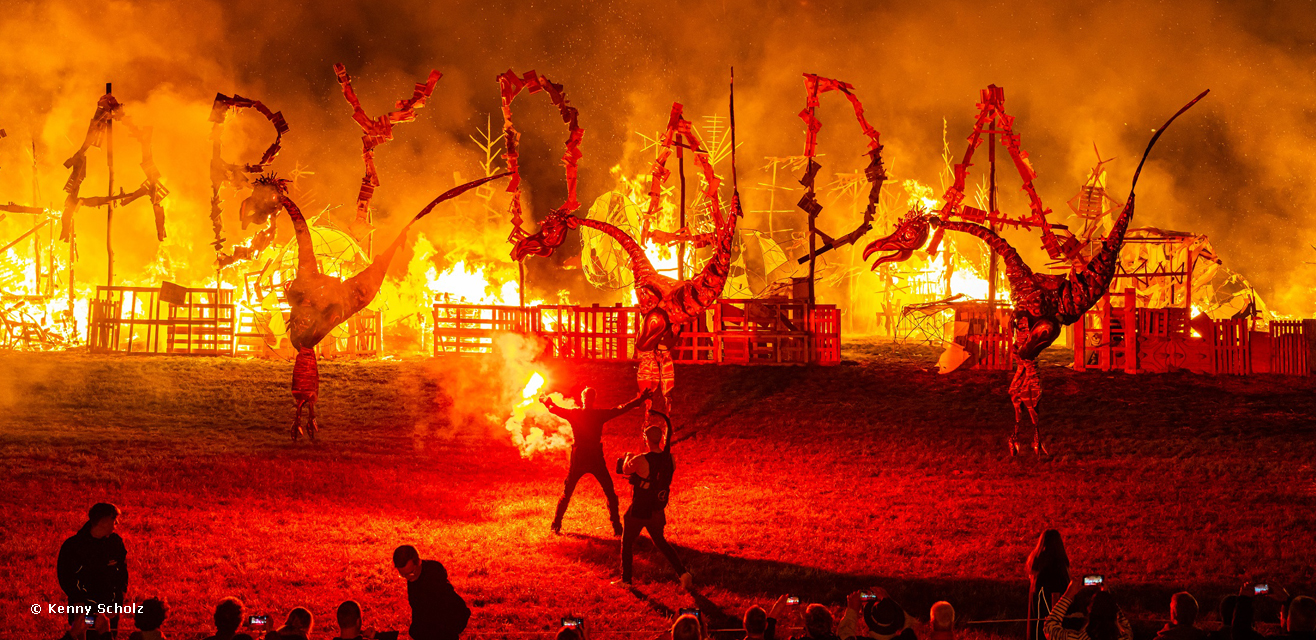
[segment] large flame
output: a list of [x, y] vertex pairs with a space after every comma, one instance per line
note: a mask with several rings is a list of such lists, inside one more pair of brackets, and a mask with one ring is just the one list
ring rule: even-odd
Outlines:
[[[570, 423], [549, 411], [538, 395], [546, 380], [540, 372], [533, 371], [521, 392], [522, 399], [513, 409], [503, 425], [511, 436], [513, 444], [518, 448], [523, 458], [530, 458], [538, 454], [568, 449], [574, 441]], [[557, 393], [548, 395], [557, 406], [572, 408], [576, 406], [574, 402]]]

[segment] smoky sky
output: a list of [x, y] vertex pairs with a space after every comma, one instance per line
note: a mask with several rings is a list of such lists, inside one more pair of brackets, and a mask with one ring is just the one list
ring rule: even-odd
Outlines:
[[[362, 172], [359, 136], [330, 67], [345, 63], [371, 116], [389, 108], [434, 67], [445, 74], [428, 106], [377, 153], [382, 185], [374, 202], [386, 235], [459, 174], [473, 176], [478, 153], [467, 138], [489, 118], [499, 127], [498, 72], [535, 70], [564, 85], [586, 131], [580, 183], [582, 207], [613, 186], [612, 166], [639, 174], [649, 160], [636, 134], [661, 130], [674, 100], [693, 115], [726, 114], [729, 69], [735, 66], [740, 178], [747, 209], [764, 209], [763, 157], [799, 154], [802, 142], [803, 71], [852, 82], [882, 140], [891, 176], [937, 185], [944, 117], [951, 154], [962, 155], [980, 90], [992, 83], [1006, 88], [1006, 107], [1039, 175], [1035, 185], [1058, 219], [1095, 160], [1094, 145], [1108, 158], [1112, 194], [1124, 198], [1135, 164], [1153, 129], [1204, 88], [1213, 92], [1163, 136], [1142, 176], [1135, 224], [1207, 234], [1225, 263], [1246, 276], [1278, 311], [1301, 315], [1315, 313], [1312, 292], [1316, 159], [1316, 11], [1311, 3], [1117, 2], [511, 2], [73, 2], [8, 3], [0, 24], [7, 45], [0, 71], [0, 125], [11, 137], [0, 141], [0, 201], [27, 201], [32, 191], [28, 140], [36, 139], [41, 197], [53, 204], [68, 173], [59, 165], [75, 149], [106, 80], [126, 107], [155, 122], [157, 158], [171, 191], [171, 255], [177, 263], [208, 260], [208, 105], [216, 92], [254, 97], [283, 112], [292, 128], [276, 169], [310, 168], [304, 187], [317, 206], [343, 205], [335, 215], [349, 215]], [[562, 203], [566, 189], [559, 161], [567, 131], [544, 96], [522, 96], [515, 103], [531, 219]], [[825, 172], [861, 170], [863, 141], [845, 101], [828, 96], [820, 110]], [[124, 249], [125, 270], [148, 263], [156, 251], [149, 215], [125, 215], [115, 237], [132, 238], [137, 250]], [[1001, 208], [1017, 216], [1027, 208], [1016, 177], [1002, 164]], [[104, 229], [80, 221], [81, 260], [97, 264]], [[269, 141], [256, 121], [250, 138], [233, 141], [231, 156], [255, 153]], [[540, 259], [530, 264], [536, 278], [567, 282], [581, 277]], [[1010, 235], [1030, 261], [1042, 260], [1035, 238]], [[439, 240], [470, 231], [444, 228], [440, 218], [424, 229]], [[129, 146], [119, 172], [131, 176], [136, 151]], [[479, 231], [505, 238], [507, 227]], [[98, 189], [94, 166], [86, 189]]]

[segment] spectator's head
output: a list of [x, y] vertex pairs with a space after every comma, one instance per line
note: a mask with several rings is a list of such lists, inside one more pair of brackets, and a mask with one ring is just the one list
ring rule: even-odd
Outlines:
[[1190, 626], [1194, 624], [1199, 613], [1199, 604], [1191, 594], [1187, 592], [1178, 592], [1172, 596], [1170, 604], [1170, 614], [1171, 620], [1174, 624]]
[[346, 637], [359, 631], [361, 626], [361, 618], [362, 614], [360, 606], [354, 601], [350, 600], [342, 603], [337, 609], [336, 614], [337, 623], [339, 627], [341, 637]]
[[702, 630], [700, 622], [698, 618], [689, 614], [685, 614], [678, 617], [675, 621], [671, 630], [672, 640], [701, 640], [702, 636]]
[[108, 503], [97, 503], [90, 508], [88, 515], [88, 523], [90, 535], [95, 538], [103, 538], [113, 533], [115, 528], [115, 524], [120, 513], [119, 509], [115, 505]]
[[1028, 562], [1030, 572], [1038, 572], [1044, 568], [1053, 567], [1068, 568], [1069, 562], [1060, 532], [1055, 529], [1049, 529], [1040, 534], [1036, 547], [1030, 555]]
[[811, 604], [805, 609], [804, 620], [805, 631], [809, 637], [823, 637], [832, 634], [834, 619], [829, 609], [821, 604]]
[[149, 631], [158, 630], [163, 623], [167, 613], [167, 606], [165, 602], [158, 598], [149, 598], [142, 602], [141, 607], [141, 612], [136, 614], [134, 618], [134, 626], [138, 629], [144, 631]]
[[1084, 628], [1090, 640], [1118, 640], [1120, 633], [1117, 622], [1119, 611], [1118, 606], [1110, 592], [1099, 590], [1094, 593], [1088, 606], [1088, 619]]
[[748, 637], [762, 637], [766, 630], [766, 622], [767, 616], [766, 611], [761, 607], [756, 605], [749, 608], [745, 613], [743, 619], [743, 627]]
[[313, 627], [313, 618], [311, 612], [307, 609], [302, 607], [298, 607], [291, 610], [288, 614], [284, 626], [279, 629], [279, 633], [285, 635], [301, 636], [305, 637], [310, 635]]
[[226, 597], [216, 606], [213, 619], [218, 635], [222, 636], [235, 634], [237, 630], [241, 625], [244, 606], [242, 602], [234, 597]]
[[1281, 622], [1285, 632], [1289, 634], [1311, 634], [1316, 631], [1316, 600], [1308, 596], [1298, 596], [1290, 602]]
[[597, 393], [595, 389], [591, 387], [585, 387], [580, 394], [581, 403], [583, 408], [590, 408], [594, 406], [597, 397]]
[[1219, 611], [1223, 625], [1227, 626], [1232, 624], [1234, 614], [1239, 596], [1233, 595], [1229, 595], [1222, 599], [1220, 604]]
[[945, 601], [940, 601], [932, 605], [930, 612], [930, 622], [934, 632], [941, 631], [948, 631], [953, 629], [955, 620], [955, 612], [953, 606], [949, 603]]
[[416, 549], [410, 545], [401, 545], [393, 552], [393, 562], [395, 567], [400, 575], [409, 582], [414, 581], [419, 578], [421, 567], [421, 563], [419, 555]]
[[646, 443], [650, 450], [656, 452], [662, 450], [662, 441], [664, 434], [664, 428], [657, 425], [650, 425], [644, 429], [643, 435]]
[[556, 636], [556, 640], [583, 640], [579, 632], [575, 628], [569, 627], [561, 627]]

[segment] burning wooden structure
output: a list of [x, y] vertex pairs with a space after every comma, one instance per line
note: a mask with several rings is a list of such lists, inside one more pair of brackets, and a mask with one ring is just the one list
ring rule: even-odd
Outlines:
[[[684, 364], [810, 364], [833, 365], [840, 363], [840, 312], [834, 305], [810, 305], [804, 300], [776, 299], [748, 300], [721, 299], [705, 314], [681, 326], [678, 345], [672, 349], [673, 361]], [[544, 341], [544, 354], [562, 358], [625, 361], [637, 359], [635, 344], [643, 315], [637, 307], [546, 305], [528, 307], [442, 303], [434, 305], [433, 355], [493, 353], [500, 333], [515, 333], [537, 336]]]

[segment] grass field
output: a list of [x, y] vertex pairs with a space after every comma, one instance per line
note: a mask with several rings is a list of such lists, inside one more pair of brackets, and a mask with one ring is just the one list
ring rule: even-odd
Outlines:
[[[835, 606], [852, 589], [880, 584], [921, 618], [936, 599], [951, 600], [963, 621], [1021, 617], [1026, 609], [1025, 559], [1042, 528], [1062, 530], [1076, 574], [1103, 573], [1143, 638], [1159, 627], [1170, 593], [1187, 587], [1211, 610], [1218, 598], [1252, 578], [1310, 594], [1316, 581], [1315, 379], [1078, 373], [1063, 369], [1064, 351], [1043, 364], [1043, 413], [1051, 457], [1010, 459], [1004, 444], [1012, 418], [1003, 371], [936, 375], [934, 351], [862, 341], [846, 344], [845, 365], [827, 368], [680, 367], [675, 412], [677, 474], [667, 533], [701, 585], [698, 597], [681, 591], [661, 557], [643, 540], [638, 546], [635, 591], [610, 584], [619, 576], [617, 550], [597, 484], [581, 481], [560, 538], [548, 530], [566, 464], [561, 452], [524, 461], [488, 412], [505, 415], [511, 405], [480, 400], [508, 393], [482, 363], [429, 360], [323, 363], [320, 441], [296, 444], [288, 441], [290, 363], [233, 359], [95, 357], [78, 354], [0, 354], [0, 501], [7, 516], [0, 546], [0, 637], [57, 637], [58, 619], [30, 612], [33, 603], [64, 602], [53, 571], [58, 546], [80, 526], [90, 503], [110, 500], [125, 510], [118, 527], [129, 549], [130, 600], [160, 594], [172, 604], [165, 631], [172, 638], [192, 638], [207, 630], [214, 602], [235, 594], [254, 612], [282, 617], [294, 605], [312, 609], [320, 638], [332, 637], [334, 607], [348, 597], [362, 602], [369, 625], [406, 629], [405, 586], [390, 564], [393, 547], [408, 542], [444, 564], [473, 611], [470, 635], [555, 630], [558, 618], [571, 612], [588, 618], [596, 637], [644, 637], [680, 606], [701, 606], [721, 628], [752, 603], [768, 603], [783, 592]], [[633, 365], [551, 362], [542, 366], [553, 388], [572, 394], [585, 384], [597, 387], [603, 402], [620, 402], [634, 395]], [[603, 444], [609, 456], [639, 449], [638, 412], [613, 422]], [[970, 636], [1016, 636], [1022, 625], [968, 625]]]

